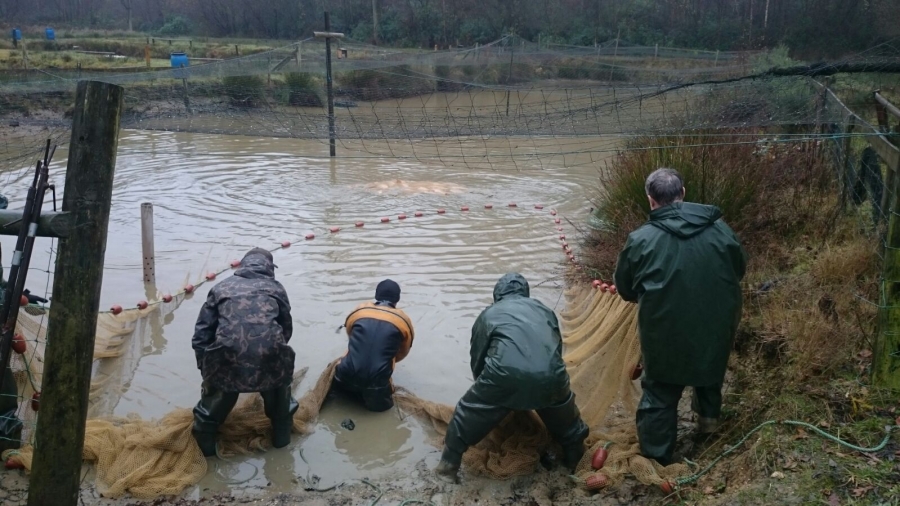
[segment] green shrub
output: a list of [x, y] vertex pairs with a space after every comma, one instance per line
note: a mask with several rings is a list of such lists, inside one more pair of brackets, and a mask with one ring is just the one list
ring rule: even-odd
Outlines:
[[190, 34], [193, 30], [192, 24], [189, 19], [181, 16], [174, 16], [167, 19], [164, 25], [159, 29], [158, 34], [163, 35], [180, 36]]
[[230, 98], [233, 105], [244, 107], [256, 107], [262, 103], [264, 96], [264, 83], [263, 79], [257, 76], [228, 76], [223, 79], [223, 83], [226, 95]]
[[312, 75], [304, 73], [287, 73], [285, 76], [285, 84], [288, 90], [287, 97], [287, 101], [288, 105], [296, 106], [323, 107], [323, 102], [319, 93], [320, 87], [318, 82]]

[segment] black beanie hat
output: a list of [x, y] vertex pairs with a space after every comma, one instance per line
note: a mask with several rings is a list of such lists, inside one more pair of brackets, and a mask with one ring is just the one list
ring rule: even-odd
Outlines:
[[387, 279], [380, 282], [377, 286], [375, 296], [376, 301], [386, 301], [395, 304], [399, 303], [401, 290], [399, 285], [392, 280]]

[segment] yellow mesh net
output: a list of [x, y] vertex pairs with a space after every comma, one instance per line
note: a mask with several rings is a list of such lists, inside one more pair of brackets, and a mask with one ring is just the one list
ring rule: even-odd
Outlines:
[[[639, 390], [630, 375], [640, 356], [635, 306], [610, 293], [585, 288], [566, 291], [567, 309], [560, 314], [566, 348], [565, 359], [582, 416], [591, 428], [587, 450], [574, 475], [576, 484], [594, 489], [619, 483], [629, 474], [648, 485], [658, 485], [690, 472], [683, 464], [664, 467], [639, 455], [634, 420]], [[98, 492], [107, 497], [120, 497], [128, 493], [139, 499], [150, 499], [165, 495], [176, 495], [200, 481], [207, 471], [207, 463], [191, 434], [192, 416], [191, 409], [178, 409], [159, 420], [147, 421], [136, 417], [88, 419], [83, 457], [96, 465]], [[464, 454], [463, 466], [468, 472], [499, 479], [529, 474], [536, 470], [541, 454], [553, 445], [550, 436], [535, 413], [512, 413], [487, 438]], [[259, 395], [244, 395], [220, 429], [221, 455], [226, 456], [265, 450], [269, 445], [271, 428]], [[153, 311], [173, 310], [180, 302], [179, 298], [164, 306], [154, 305], [144, 310], [129, 310], [119, 315], [103, 314], [98, 329], [97, 357], [116, 357], [128, 344], [128, 338]], [[400, 388], [395, 396], [399, 408], [430, 422], [440, 437], [434, 444], [439, 445], [455, 408], [419, 398]], [[294, 417], [294, 432], [308, 433], [330, 389], [335, 361], [322, 372], [312, 389], [298, 399], [300, 406]], [[40, 359], [16, 363], [17, 377], [22, 393], [37, 376], [39, 389]], [[34, 310], [20, 316], [20, 326], [39, 344], [43, 342], [42, 325], [34, 326]], [[32, 447], [26, 443], [21, 450], [8, 451], [3, 455], [31, 470]], [[607, 447], [609, 455], [601, 471], [590, 468], [592, 455], [600, 447]], [[96, 380], [96, 388], [92, 385], [92, 397], [102, 397], [104, 383], [116, 383], [109, 374]], [[28, 347], [32, 357], [37, 357], [39, 350]], [[305, 372], [298, 372], [294, 385]]]

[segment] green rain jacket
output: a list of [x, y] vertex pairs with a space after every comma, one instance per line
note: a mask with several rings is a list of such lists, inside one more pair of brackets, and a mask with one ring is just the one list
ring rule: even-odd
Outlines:
[[540, 302], [531, 298], [528, 282], [520, 274], [512, 273], [502, 277], [495, 286], [493, 293], [494, 303], [480, 314], [473, 327], [471, 341], [471, 368], [476, 381], [474, 386], [485, 399], [512, 410], [530, 410], [543, 408], [564, 401], [569, 395], [569, 379], [562, 357], [562, 342], [558, 320], [553, 311]]
[[649, 222], [632, 232], [618, 258], [615, 281], [618, 292], [625, 300], [639, 303], [638, 324], [646, 378], [663, 383], [690, 386], [710, 386], [723, 381], [728, 359], [741, 314], [742, 296], [740, 282], [745, 272], [747, 256], [734, 232], [721, 218], [722, 214], [717, 207], [699, 204], [678, 202], [651, 212]]

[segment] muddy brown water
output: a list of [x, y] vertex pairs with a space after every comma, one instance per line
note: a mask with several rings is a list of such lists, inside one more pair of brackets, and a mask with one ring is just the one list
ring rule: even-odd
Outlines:
[[[417, 338], [408, 358], [397, 366], [394, 382], [424, 398], [453, 405], [471, 382], [468, 348], [471, 326], [479, 312], [490, 303], [493, 285], [504, 272], [519, 271], [533, 284], [532, 294], [552, 308], [561, 309], [563, 257], [550, 208], [577, 224], [585, 221], [603, 158], [578, 152], [611, 142], [608, 138], [474, 139], [413, 143], [340, 143], [338, 160], [327, 159], [327, 145], [320, 141], [123, 130], [120, 141], [102, 293], [102, 308], [118, 303], [128, 308], [146, 297], [141, 268], [140, 203], [154, 203], [157, 283], [162, 292], [173, 292], [211, 268], [221, 268], [253, 246], [275, 247], [283, 240], [295, 241], [290, 248], [276, 251], [277, 275], [291, 298], [295, 330], [291, 345], [297, 352], [296, 368], [310, 367], [300, 390], [304, 392], [326, 364], [346, 351], [346, 335], [335, 331], [355, 304], [371, 299], [377, 281], [390, 277], [402, 286], [401, 307], [412, 317]], [[314, 433], [284, 450], [221, 462], [189, 496], [206, 495], [235, 487], [228, 480], [243, 482], [239, 486], [288, 491], [298, 488], [295, 476], [318, 475], [320, 488], [361, 477], [384, 478], [407, 475], [422, 458], [433, 468], [440, 451], [429, 443], [434, 434], [415, 419], [395, 410], [375, 415], [340, 399], [326, 404]], [[159, 417], [176, 408], [193, 406], [199, 395], [200, 376], [190, 344], [194, 321], [211, 285], [204, 285], [154, 331], [143, 329], [125, 357], [120, 399], [103, 415], [137, 414], [146, 418]], [[38, 239], [27, 286], [35, 293], [49, 293], [50, 239]], [[0, 175], [11, 209], [20, 208], [32, 174], [25, 168]], [[65, 150], [57, 151], [52, 177], [61, 189]], [[15, 238], [2, 237], [4, 264], [7, 270]], [[556, 149], [570, 153], [563, 156], [529, 155]], [[343, 419], [352, 418], [357, 428], [351, 432], [340, 426]], [[310, 231], [317, 235], [314, 241], [298, 240]], [[344, 227], [338, 234], [327, 233], [330, 226]], [[563, 219], [567, 235], [576, 231]], [[389, 224], [378, 223], [382, 216], [392, 217]], [[479, 164], [465, 163], [462, 153]]]

